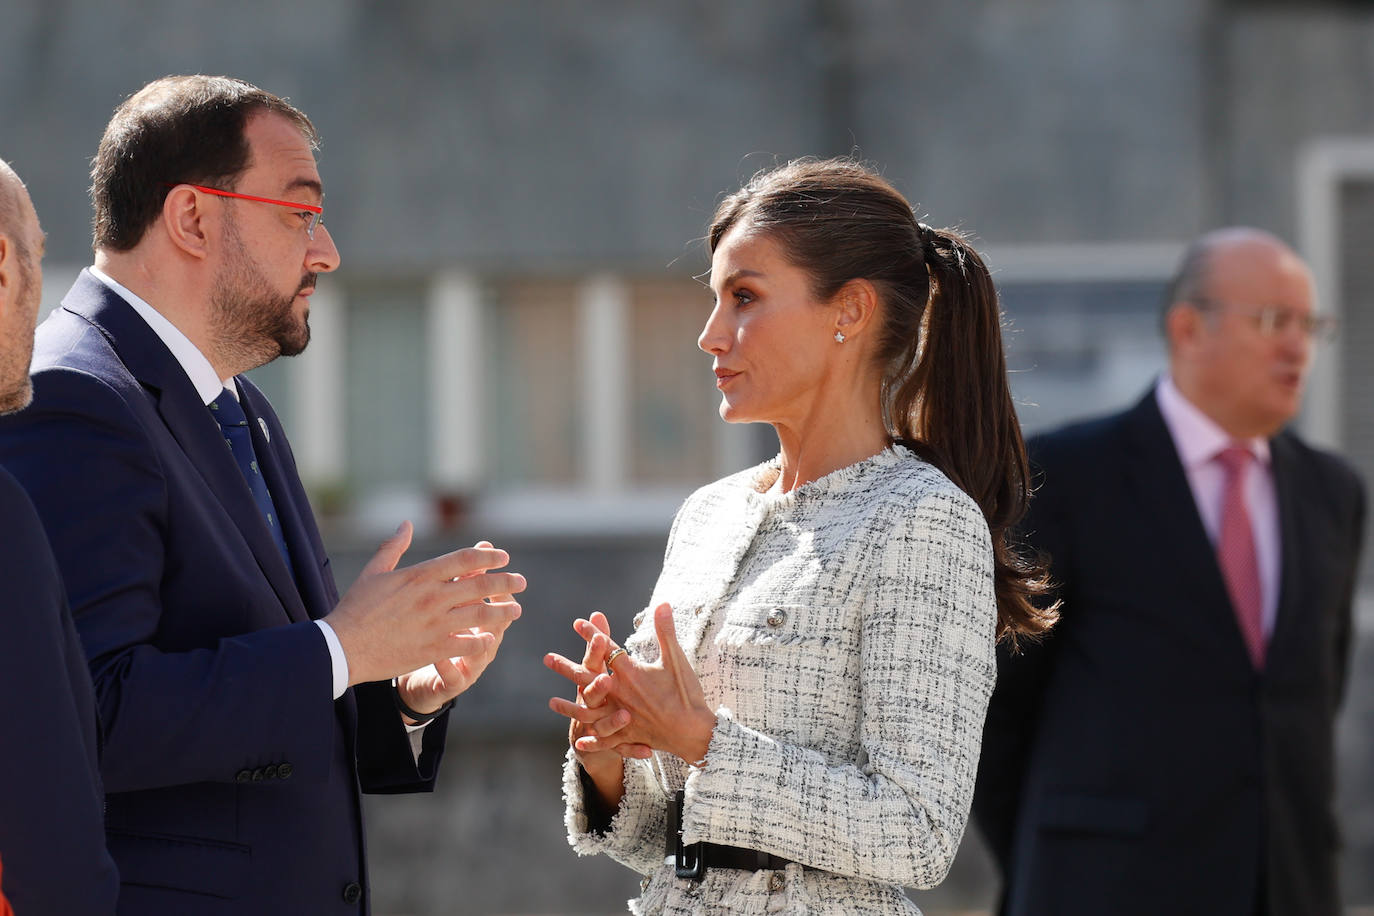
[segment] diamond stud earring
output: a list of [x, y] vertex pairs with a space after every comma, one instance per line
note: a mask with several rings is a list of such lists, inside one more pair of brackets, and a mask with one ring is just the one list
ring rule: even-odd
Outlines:
[[846, 341], [846, 336], [841, 332], [836, 330], [834, 338], [838, 343], [842, 343]]

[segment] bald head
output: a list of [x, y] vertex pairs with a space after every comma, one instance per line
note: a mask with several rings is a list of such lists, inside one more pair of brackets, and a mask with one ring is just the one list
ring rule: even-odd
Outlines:
[[1209, 232], [1189, 246], [1170, 289], [1165, 317], [1172, 377], [1183, 394], [1235, 438], [1270, 437], [1297, 413], [1310, 360], [1314, 289], [1310, 270], [1293, 249], [1271, 233], [1248, 227], [1232, 227]]
[[0, 158], [0, 235], [16, 239], [15, 243], [22, 246], [21, 229], [24, 208], [20, 206], [22, 193], [26, 199], [27, 194], [24, 184], [8, 163]]
[[1261, 229], [1240, 226], [1220, 228], [1207, 233], [1194, 240], [1185, 251], [1177, 271], [1168, 288], [1164, 304], [1165, 313], [1177, 302], [1191, 302], [1200, 297], [1205, 298], [1208, 274], [1219, 257], [1224, 260], [1230, 255], [1241, 255], [1245, 253], [1282, 252], [1297, 258], [1296, 254], [1278, 237]]
[[27, 405], [32, 395], [28, 372], [32, 353], [34, 329], [41, 297], [41, 262], [44, 246], [44, 237], [26, 188], [7, 162], [0, 160], [0, 414], [15, 411]]

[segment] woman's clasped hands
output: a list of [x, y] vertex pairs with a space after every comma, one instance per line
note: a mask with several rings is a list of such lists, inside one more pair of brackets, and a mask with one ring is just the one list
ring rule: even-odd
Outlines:
[[576, 702], [558, 697], [550, 699], [550, 709], [570, 719], [570, 743], [589, 772], [614, 755], [617, 765], [620, 758], [648, 758], [653, 750], [670, 752], [693, 764], [705, 759], [717, 717], [706, 701], [698, 679], [677, 640], [671, 606], [662, 603], [654, 609], [654, 625], [660, 648], [659, 662], [642, 662], [623, 652], [612, 642], [606, 617], [600, 611], [574, 622], [574, 629], [587, 643], [581, 664], [554, 653], [545, 656], [545, 665], [577, 686]]

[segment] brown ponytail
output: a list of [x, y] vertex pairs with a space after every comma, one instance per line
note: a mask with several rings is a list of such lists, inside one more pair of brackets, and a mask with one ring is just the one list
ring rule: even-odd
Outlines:
[[991, 276], [978, 253], [957, 232], [920, 226], [925, 260], [932, 281], [923, 344], [912, 348], [918, 359], [907, 377], [889, 376], [887, 404], [888, 422], [904, 437], [923, 443], [934, 463], [979, 504], [987, 520], [994, 545], [1000, 636], [1037, 635], [1047, 630], [1057, 618], [1057, 604], [1044, 609], [1035, 603], [1049, 592], [1046, 570], [1017, 551], [1007, 535], [1026, 513], [1030, 497], [1030, 475], [1024, 443], [1008, 384], [1001, 330], [1001, 312]]
[[1045, 561], [1024, 556], [1010, 540], [1010, 530], [1022, 519], [1030, 500], [1030, 480], [1026, 452], [1007, 381], [997, 293], [983, 260], [957, 232], [920, 225], [907, 201], [883, 178], [854, 160], [801, 160], [759, 174], [720, 204], [707, 236], [712, 253], [730, 228], [744, 223], [778, 241], [792, 262], [812, 275], [816, 298], [828, 301], [850, 279], [870, 280], [883, 298], [882, 331], [875, 351], [883, 369], [883, 410], [890, 437], [907, 444], [936, 466], [978, 503], [989, 525], [994, 551], [999, 637], [1035, 636], [1048, 630], [1058, 617], [1058, 602], [1048, 602], [1049, 584]]

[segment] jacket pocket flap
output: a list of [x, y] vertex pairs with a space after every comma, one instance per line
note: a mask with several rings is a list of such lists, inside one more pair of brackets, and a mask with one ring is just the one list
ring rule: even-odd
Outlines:
[[109, 850], [116, 862], [122, 883], [172, 889], [231, 899], [237, 898], [250, 877], [252, 851], [248, 846], [193, 837], [137, 833], [111, 829], [107, 834]]

